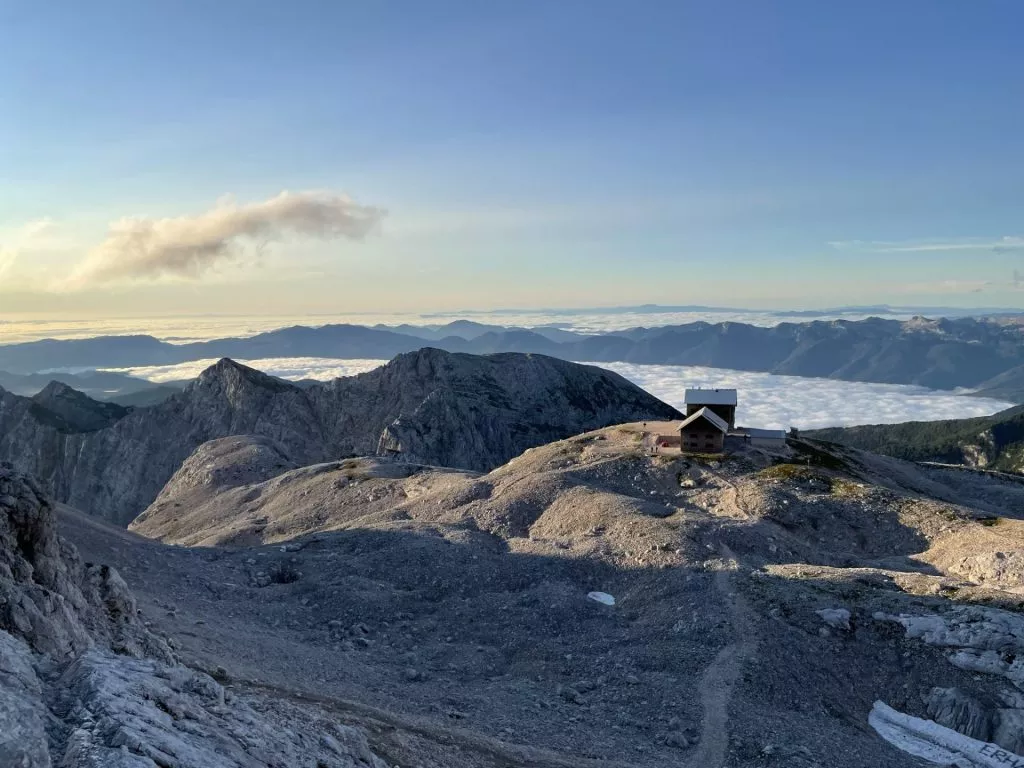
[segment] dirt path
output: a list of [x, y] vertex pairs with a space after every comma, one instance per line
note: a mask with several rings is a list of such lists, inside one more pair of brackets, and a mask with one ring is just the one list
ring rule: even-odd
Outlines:
[[729, 742], [729, 708], [737, 681], [745, 663], [756, 654], [756, 640], [753, 636], [745, 603], [742, 598], [733, 588], [731, 576], [738, 564], [734, 554], [726, 545], [719, 543], [719, 551], [727, 561], [722, 569], [715, 574], [715, 585], [727, 606], [735, 639], [721, 650], [706, 670], [700, 683], [700, 695], [703, 712], [700, 743], [687, 762], [691, 768], [722, 768]]

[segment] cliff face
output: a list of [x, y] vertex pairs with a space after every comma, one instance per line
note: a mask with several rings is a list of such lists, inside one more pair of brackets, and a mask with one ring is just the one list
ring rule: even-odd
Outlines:
[[81, 563], [76, 551], [57, 535], [53, 504], [34, 480], [15, 471], [10, 465], [0, 463], [0, 630], [27, 644], [33, 651], [60, 660], [80, 653], [98, 644], [130, 656], [152, 655], [170, 661], [169, 649], [145, 629], [137, 616], [135, 601], [118, 573], [107, 566]]
[[148, 629], [139, 616], [136, 602], [123, 579], [108, 565], [83, 564], [74, 547], [57, 535], [54, 505], [34, 480], [0, 463], [0, 765], [28, 768], [150, 768], [154, 766], [216, 766], [238, 768], [260, 765], [320, 765], [335, 768], [387, 768], [369, 749], [362, 732], [322, 719], [311, 728], [300, 718], [267, 712], [266, 702], [251, 708], [245, 700], [228, 696], [220, 684], [205, 674], [176, 663], [169, 644]]
[[10, 460], [19, 470], [36, 475], [56, 498], [124, 526], [148, 505], [184, 461], [204, 442], [233, 435], [255, 435], [271, 440], [289, 462], [311, 464], [353, 455], [387, 454], [415, 462], [484, 471], [500, 465], [528, 448], [617, 422], [678, 418], [678, 412], [612, 372], [536, 355], [504, 354], [477, 357], [426, 349], [400, 356], [383, 368], [356, 377], [300, 388], [225, 359], [205, 372], [182, 393], [159, 405], [132, 411], [100, 430], [74, 431], [39, 416], [39, 403], [7, 393], [0, 394], [0, 460]]

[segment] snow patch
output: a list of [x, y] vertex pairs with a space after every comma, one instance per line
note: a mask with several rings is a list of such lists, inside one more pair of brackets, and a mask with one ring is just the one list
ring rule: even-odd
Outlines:
[[1006, 751], [994, 744], [980, 741], [963, 735], [932, 721], [914, 717], [900, 712], [879, 701], [874, 704], [868, 719], [869, 723], [880, 736], [894, 746], [909, 754], [939, 765], [961, 768], [1024, 768], [1024, 757]]

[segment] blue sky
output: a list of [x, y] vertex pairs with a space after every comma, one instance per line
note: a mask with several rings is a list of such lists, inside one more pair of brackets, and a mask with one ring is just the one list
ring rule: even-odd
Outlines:
[[[799, 307], [878, 302], [1021, 307], [1024, 296], [1013, 275], [1024, 271], [1024, 51], [1024, 5], [1014, 0], [861, 2], [482, 2], [18, 2], [0, 2], [0, 312], [131, 313], [146, 311], [330, 312], [620, 304], [643, 302]], [[111, 223], [134, 216], [175, 255], [210, 224], [203, 216], [229, 195], [243, 211], [282, 192], [350, 195], [356, 202], [388, 211], [364, 240], [271, 229], [266, 244], [229, 224], [223, 247], [186, 274], [172, 269], [63, 283], [84, 262], [134, 258], [123, 246], [109, 246]]]

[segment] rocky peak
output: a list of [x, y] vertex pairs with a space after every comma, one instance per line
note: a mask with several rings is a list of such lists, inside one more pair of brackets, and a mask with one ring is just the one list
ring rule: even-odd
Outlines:
[[398, 355], [384, 367], [393, 376], [405, 376], [432, 377], [442, 374], [449, 373], [454, 370], [457, 357], [472, 357], [468, 355], [461, 356], [432, 347], [426, 347], [419, 350]]
[[[136, 410], [110, 427], [90, 434], [53, 435], [53, 430], [68, 432], [55, 417], [51, 424], [0, 408], [0, 459], [8, 457], [22, 469], [46, 480], [47, 486], [62, 501], [124, 525], [146, 509], [194, 451], [207, 441], [246, 434], [271, 441], [286, 462], [310, 464], [379, 451], [406, 461], [474, 470], [490, 470], [532, 447], [608, 425], [641, 420], [679, 418], [677, 411], [614, 373], [537, 354], [506, 353], [478, 356], [428, 348], [399, 356], [383, 368], [358, 376], [300, 388], [228, 359], [217, 362], [181, 393], [158, 406]], [[51, 412], [36, 404], [43, 416]]]
[[207, 389], [214, 390], [218, 389], [228, 392], [237, 391], [248, 388], [259, 388], [274, 392], [297, 389], [289, 383], [237, 362], [229, 358], [224, 358], [202, 372], [193, 384], [188, 387], [186, 391], [192, 389]]
[[129, 413], [129, 409], [116, 404], [97, 401], [63, 383], [53, 380], [44, 389], [32, 398], [34, 405], [33, 414], [43, 422], [50, 423], [64, 432], [92, 432], [111, 426]]
[[66, 384], [56, 380], [52, 380], [33, 398], [38, 402], [44, 403], [61, 399], [66, 398], [74, 399], [79, 393], [75, 390]]

